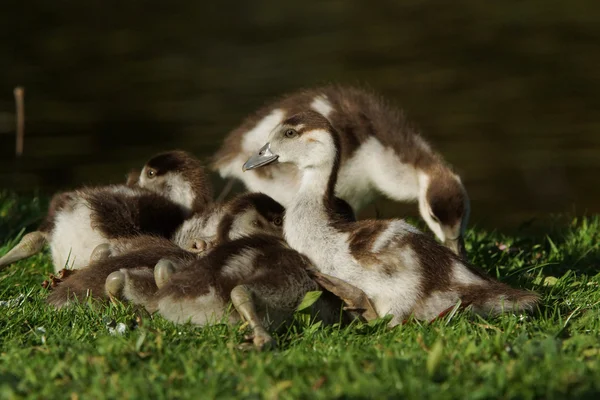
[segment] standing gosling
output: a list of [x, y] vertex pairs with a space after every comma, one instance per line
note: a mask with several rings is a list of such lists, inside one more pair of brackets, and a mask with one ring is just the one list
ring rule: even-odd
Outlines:
[[513, 289], [489, 277], [402, 220], [370, 220], [347, 222], [339, 219], [330, 211], [340, 163], [340, 137], [327, 119], [315, 111], [307, 111], [295, 115], [282, 122], [271, 134], [267, 143], [243, 165], [243, 169], [248, 170], [276, 162], [292, 164], [300, 171], [299, 189], [286, 211], [284, 226], [285, 238], [291, 247], [307, 256], [320, 272], [333, 276], [356, 286], [367, 294], [379, 315], [392, 314], [391, 324], [396, 325], [412, 314], [419, 319], [430, 320], [460, 301], [464, 305], [471, 305], [476, 312], [483, 314], [496, 314], [506, 311], [529, 311], [536, 305], [537, 295], [529, 292]]
[[465, 256], [463, 237], [470, 213], [470, 201], [460, 178], [420, 135], [418, 131], [409, 123], [402, 112], [378, 95], [357, 88], [340, 86], [326, 86], [319, 88], [301, 91], [285, 96], [260, 110], [248, 118], [228, 135], [219, 151], [214, 156], [212, 167], [223, 177], [240, 179], [250, 191], [260, 191], [268, 194], [287, 208], [293, 202], [301, 184], [301, 174], [293, 164], [283, 163], [243, 174], [239, 166], [267, 141], [270, 132], [285, 120], [298, 112], [311, 109], [322, 114], [339, 133], [340, 145], [340, 163], [339, 176], [335, 189], [336, 195], [349, 202], [354, 209], [358, 210], [373, 200], [378, 193], [397, 201], [418, 201], [420, 215], [441, 242], [461, 256]]

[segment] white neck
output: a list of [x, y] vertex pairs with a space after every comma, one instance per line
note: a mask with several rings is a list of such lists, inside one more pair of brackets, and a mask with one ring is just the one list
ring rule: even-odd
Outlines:
[[[422, 203], [424, 207], [427, 207], [426, 195], [429, 185], [430, 178], [428, 174], [424, 171], [419, 171], [418, 176], [418, 192], [419, 190], [418, 200], [421, 205]], [[421, 211], [422, 213], [428, 210], [424, 208]]]
[[332, 166], [326, 166], [315, 167], [311, 167], [301, 170], [302, 175], [301, 182], [298, 194], [301, 198], [312, 197], [322, 199], [326, 192], [331, 172]]
[[[300, 187], [291, 204], [286, 210], [284, 221], [284, 235], [290, 246], [301, 253], [306, 254], [318, 267], [321, 271], [330, 272], [329, 266], [335, 266], [339, 263], [333, 261], [338, 251], [344, 252], [346, 250], [345, 237], [339, 238], [340, 234], [330, 226], [329, 210], [325, 203], [325, 197], [333, 167], [333, 162], [328, 165], [322, 165], [318, 167], [305, 168], [301, 170], [302, 175]], [[330, 250], [323, 253], [323, 245]], [[343, 262], [338, 264], [345, 265]]]
[[195, 194], [190, 183], [179, 175], [172, 175], [167, 178], [167, 184], [169, 189], [168, 194], [169, 198], [174, 202], [180, 205], [187, 212], [191, 212], [195, 198]]
[[439, 223], [434, 220], [431, 216], [431, 209], [429, 204], [427, 200], [427, 191], [429, 187], [430, 179], [429, 175], [422, 170], [419, 174], [419, 210], [421, 215], [423, 219], [438, 238], [441, 242], [445, 240], [445, 236]]
[[294, 198], [290, 207], [286, 208], [284, 223], [284, 235], [287, 242], [293, 249], [307, 256], [311, 261], [316, 269], [324, 273], [349, 282], [360, 282], [364, 271], [363, 267], [357, 264], [350, 252], [348, 241], [349, 233], [340, 231], [331, 225], [329, 210], [325, 202], [325, 198], [333, 165], [316, 168], [303, 168], [300, 188]]

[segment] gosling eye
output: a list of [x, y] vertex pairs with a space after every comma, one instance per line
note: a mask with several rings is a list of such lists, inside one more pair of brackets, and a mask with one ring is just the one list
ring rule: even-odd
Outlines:
[[432, 220], [439, 224], [440, 222], [439, 218], [438, 218], [432, 213], [430, 213], [430, 218], [431, 216]]
[[146, 173], [147, 177], [150, 179], [152, 179], [156, 177], [156, 170], [149, 168]]
[[274, 225], [277, 226], [281, 226], [283, 221], [281, 217], [275, 217], [273, 221]]
[[297, 136], [298, 134], [298, 132], [296, 130], [292, 129], [288, 129], [284, 132], [284, 136], [287, 138], [293, 138]]

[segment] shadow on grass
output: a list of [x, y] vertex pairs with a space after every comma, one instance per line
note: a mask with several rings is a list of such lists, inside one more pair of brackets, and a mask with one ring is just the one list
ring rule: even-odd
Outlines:
[[[0, 392], [9, 393], [15, 395], [18, 391], [18, 386], [21, 380], [20, 377], [12, 373], [8, 372], [9, 373], [0, 373]], [[19, 393], [20, 395], [24, 395], [24, 393]]]
[[13, 239], [23, 230], [28, 231], [34, 230], [41, 222], [48, 205], [48, 199], [39, 197], [35, 195], [18, 195], [12, 192], [6, 191], [0, 191], [0, 246], [7, 242], [8, 240]]
[[552, 276], [559, 277], [569, 272], [579, 275], [595, 275], [600, 272], [600, 217], [585, 217], [583, 218], [574, 218], [567, 223], [555, 224], [546, 228], [545, 232], [527, 227], [520, 229], [519, 233], [510, 236], [494, 232], [481, 232], [470, 231], [466, 237], [471, 246], [469, 256], [473, 264], [481, 266], [490, 273], [509, 283], [518, 280], [533, 280], [541, 272], [543, 276]]

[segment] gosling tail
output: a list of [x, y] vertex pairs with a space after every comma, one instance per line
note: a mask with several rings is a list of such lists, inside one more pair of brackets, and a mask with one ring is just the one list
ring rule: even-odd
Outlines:
[[461, 288], [461, 301], [466, 306], [471, 304], [473, 311], [478, 314], [487, 316], [492, 315], [499, 315], [503, 313], [510, 312], [520, 313], [525, 312], [532, 312], [539, 301], [539, 295], [534, 292], [512, 288], [509, 286], [496, 281], [490, 281], [486, 284], [469, 286]]

